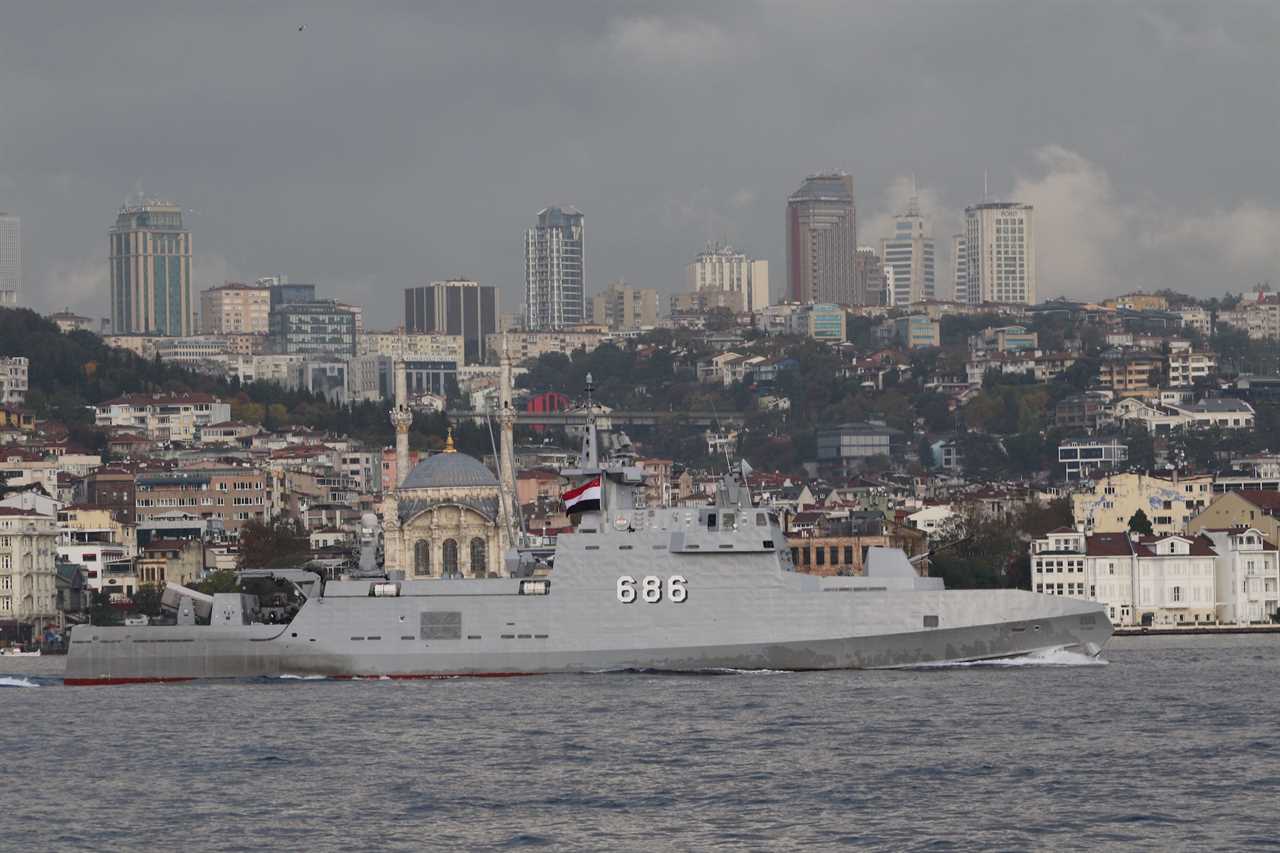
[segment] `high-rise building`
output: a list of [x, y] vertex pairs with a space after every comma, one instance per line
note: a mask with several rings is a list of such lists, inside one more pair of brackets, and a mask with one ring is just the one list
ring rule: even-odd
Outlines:
[[271, 293], [269, 288], [229, 281], [223, 285], [201, 291], [200, 308], [200, 333], [206, 335], [243, 334], [267, 334], [269, 330], [269, 316], [271, 305]]
[[929, 234], [925, 221], [919, 210], [918, 200], [912, 197], [905, 212], [894, 217], [894, 236], [880, 241], [880, 253], [885, 264], [893, 268], [894, 292], [892, 305], [905, 305], [935, 298], [935, 260], [934, 241]]
[[273, 354], [290, 355], [329, 356], [337, 358], [348, 358], [356, 354], [356, 328], [355, 315], [346, 307], [332, 300], [316, 300], [308, 302], [288, 302], [274, 307], [269, 314], [270, 348]]
[[181, 208], [172, 203], [146, 199], [133, 206], [123, 206], [110, 233], [110, 265], [112, 330], [115, 335], [190, 335], [193, 327], [193, 304], [191, 290], [191, 235], [183, 226]]
[[659, 298], [657, 289], [635, 288], [622, 281], [610, 282], [604, 292], [591, 297], [591, 323], [604, 325], [613, 330], [630, 330], [657, 326]]
[[1013, 202], [985, 202], [966, 208], [965, 246], [967, 302], [972, 303], [998, 303], [1035, 304], [1037, 300], [1032, 205]]
[[827, 302], [845, 305], [854, 304], [858, 285], [856, 214], [852, 177], [845, 173], [813, 175], [807, 178], [798, 190], [789, 197], [787, 209], [787, 292], [789, 300], [797, 302]]
[[859, 247], [857, 254], [857, 285], [851, 305], [894, 305], [891, 287], [893, 280], [893, 268], [885, 263], [876, 250], [870, 247]]
[[0, 211], [0, 307], [17, 307], [21, 288], [21, 257], [20, 218]]
[[433, 282], [429, 285], [406, 288], [404, 323], [406, 334], [429, 333], [460, 336], [464, 339], [465, 359], [466, 364], [483, 364], [488, 360], [487, 337], [498, 330], [499, 296], [496, 286], [481, 286], [477, 281], [463, 279], [451, 279]]
[[559, 329], [584, 322], [586, 307], [584, 232], [584, 215], [574, 208], [548, 207], [539, 212], [536, 226], [527, 231], [525, 240], [526, 258], [526, 329], [533, 331]]
[[258, 279], [259, 284], [266, 283], [270, 293], [270, 308], [273, 310], [282, 305], [301, 302], [314, 302], [316, 298], [316, 285], [312, 284], [298, 283], [293, 284], [289, 283], [281, 276], [274, 276], [266, 279]]
[[760, 311], [769, 304], [770, 296], [767, 260], [754, 260], [726, 245], [709, 244], [686, 268], [686, 292], [718, 291], [739, 294], [738, 311]]
[[966, 239], [964, 233], [952, 235], [953, 290], [953, 298], [956, 302], [968, 303]]

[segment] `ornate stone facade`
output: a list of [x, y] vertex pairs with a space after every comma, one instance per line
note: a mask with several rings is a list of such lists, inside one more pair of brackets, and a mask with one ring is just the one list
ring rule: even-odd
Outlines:
[[503, 548], [499, 522], [499, 484], [491, 471], [475, 458], [453, 451], [451, 438], [445, 451], [427, 458], [414, 467], [398, 489], [388, 494], [383, 507], [385, 570], [403, 571], [406, 578], [449, 577], [488, 577], [504, 575]]

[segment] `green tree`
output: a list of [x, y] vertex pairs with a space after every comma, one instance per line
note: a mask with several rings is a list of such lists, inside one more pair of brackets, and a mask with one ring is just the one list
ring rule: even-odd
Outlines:
[[239, 563], [240, 568], [280, 568], [292, 566], [305, 562], [309, 558], [310, 548], [309, 538], [306, 531], [296, 519], [279, 516], [268, 522], [250, 521], [241, 529]]
[[240, 588], [237, 573], [230, 570], [219, 570], [210, 573], [202, 580], [192, 585], [192, 588], [209, 595], [220, 593], [236, 592]]
[[1130, 532], [1138, 533], [1144, 535], [1152, 535], [1153, 531], [1152, 525], [1145, 512], [1140, 507], [1134, 513], [1128, 521], [1128, 528]]

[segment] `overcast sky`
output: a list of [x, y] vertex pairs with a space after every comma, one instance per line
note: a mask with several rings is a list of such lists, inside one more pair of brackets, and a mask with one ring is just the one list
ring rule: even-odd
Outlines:
[[1096, 296], [1142, 286], [1211, 294], [1280, 279], [1280, 3], [1210, 3], [636, 2], [268, 3], [44, 1], [8, 4], [0, 24], [0, 208], [22, 216], [25, 300], [35, 308], [106, 312], [108, 288], [106, 233], [120, 204], [137, 191], [175, 200], [186, 209], [196, 254], [196, 288], [275, 273], [319, 284], [323, 294], [365, 304], [371, 327], [398, 323], [402, 287], [460, 274], [502, 286], [504, 310], [517, 310], [523, 285], [523, 233], [542, 206], [573, 203], [586, 214], [588, 287], [593, 293], [615, 278], [671, 292], [681, 286], [684, 265], [707, 240], [722, 239], [770, 262], [775, 294], [783, 284], [785, 198], [809, 172], [837, 169], [855, 176], [860, 244], [875, 245], [916, 178], [950, 283], [949, 240], [966, 204], [981, 200], [984, 169], [992, 198], [1035, 203], [1041, 296]]

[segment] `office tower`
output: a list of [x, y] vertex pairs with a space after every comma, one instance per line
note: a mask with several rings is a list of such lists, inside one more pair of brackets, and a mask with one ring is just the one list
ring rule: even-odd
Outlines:
[[847, 173], [811, 175], [787, 201], [787, 294], [789, 300], [797, 302], [828, 302], [846, 305], [854, 304], [858, 287], [856, 217], [852, 178]]
[[0, 307], [17, 307], [21, 289], [21, 259], [20, 218], [0, 211]]
[[269, 315], [269, 348], [273, 354], [304, 355], [317, 355], [346, 358], [356, 355], [356, 318], [352, 311], [333, 300], [284, 302], [272, 308]]
[[659, 298], [657, 289], [635, 288], [622, 281], [610, 282], [604, 292], [591, 297], [591, 322], [606, 326], [611, 330], [630, 330], [657, 326]]
[[889, 290], [892, 279], [893, 268], [886, 264], [872, 247], [859, 247], [856, 261], [857, 277], [857, 286], [851, 304], [865, 306], [892, 305], [893, 294]]
[[558, 329], [583, 323], [586, 306], [586, 295], [584, 271], [584, 215], [573, 208], [548, 207], [539, 212], [537, 225], [527, 231], [525, 240], [526, 258], [526, 329], [533, 331]]
[[917, 199], [912, 197], [905, 212], [894, 217], [894, 236], [880, 241], [880, 253], [885, 264], [893, 268], [894, 292], [892, 304], [903, 305], [933, 299], [935, 292], [935, 259], [934, 240], [929, 236], [925, 221], [920, 213]]
[[270, 290], [266, 287], [233, 282], [201, 291], [200, 308], [200, 333], [207, 335], [240, 334], [267, 334], [269, 330]]
[[109, 235], [112, 330], [117, 335], [160, 335], [183, 336], [191, 334], [193, 306], [190, 281], [191, 269], [191, 235], [183, 226], [181, 209], [176, 204], [145, 198], [137, 204], [123, 206]]
[[291, 284], [283, 280], [283, 277], [270, 277], [270, 279], [260, 279], [259, 283], [266, 281], [272, 282], [267, 285], [270, 293], [270, 308], [273, 310], [285, 304], [304, 302], [314, 302], [316, 298], [316, 285], [303, 283]]
[[1013, 202], [986, 202], [966, 208], [966, 286], [968, 303], [1000, 303], [1035, 304], [1037, 299], [1032, 206]]
[[498, 332], [499, 295], [496, 287], [479, 285], [476, 281], [464, 279], [451, 279], [405, 289], [404, 329], [409, 334], [430, 333], [461, 336], [464, 340], [465, 363], [470, 364], [483, 364], [488, 360], [487, 337]]
[[956, 302], [968, 303], [966, 239], [964, 233], [952, 235], [953, 290], [953, 297]]
[[709, 244], [686, 268], [686, 291], [692, 293], [708, 291], [728, 292], [739, 295], [736, 301], [738, 311], [760, 311], [769, 304], [768, 262], [764, 260], [755, 260], [727, 245]]

